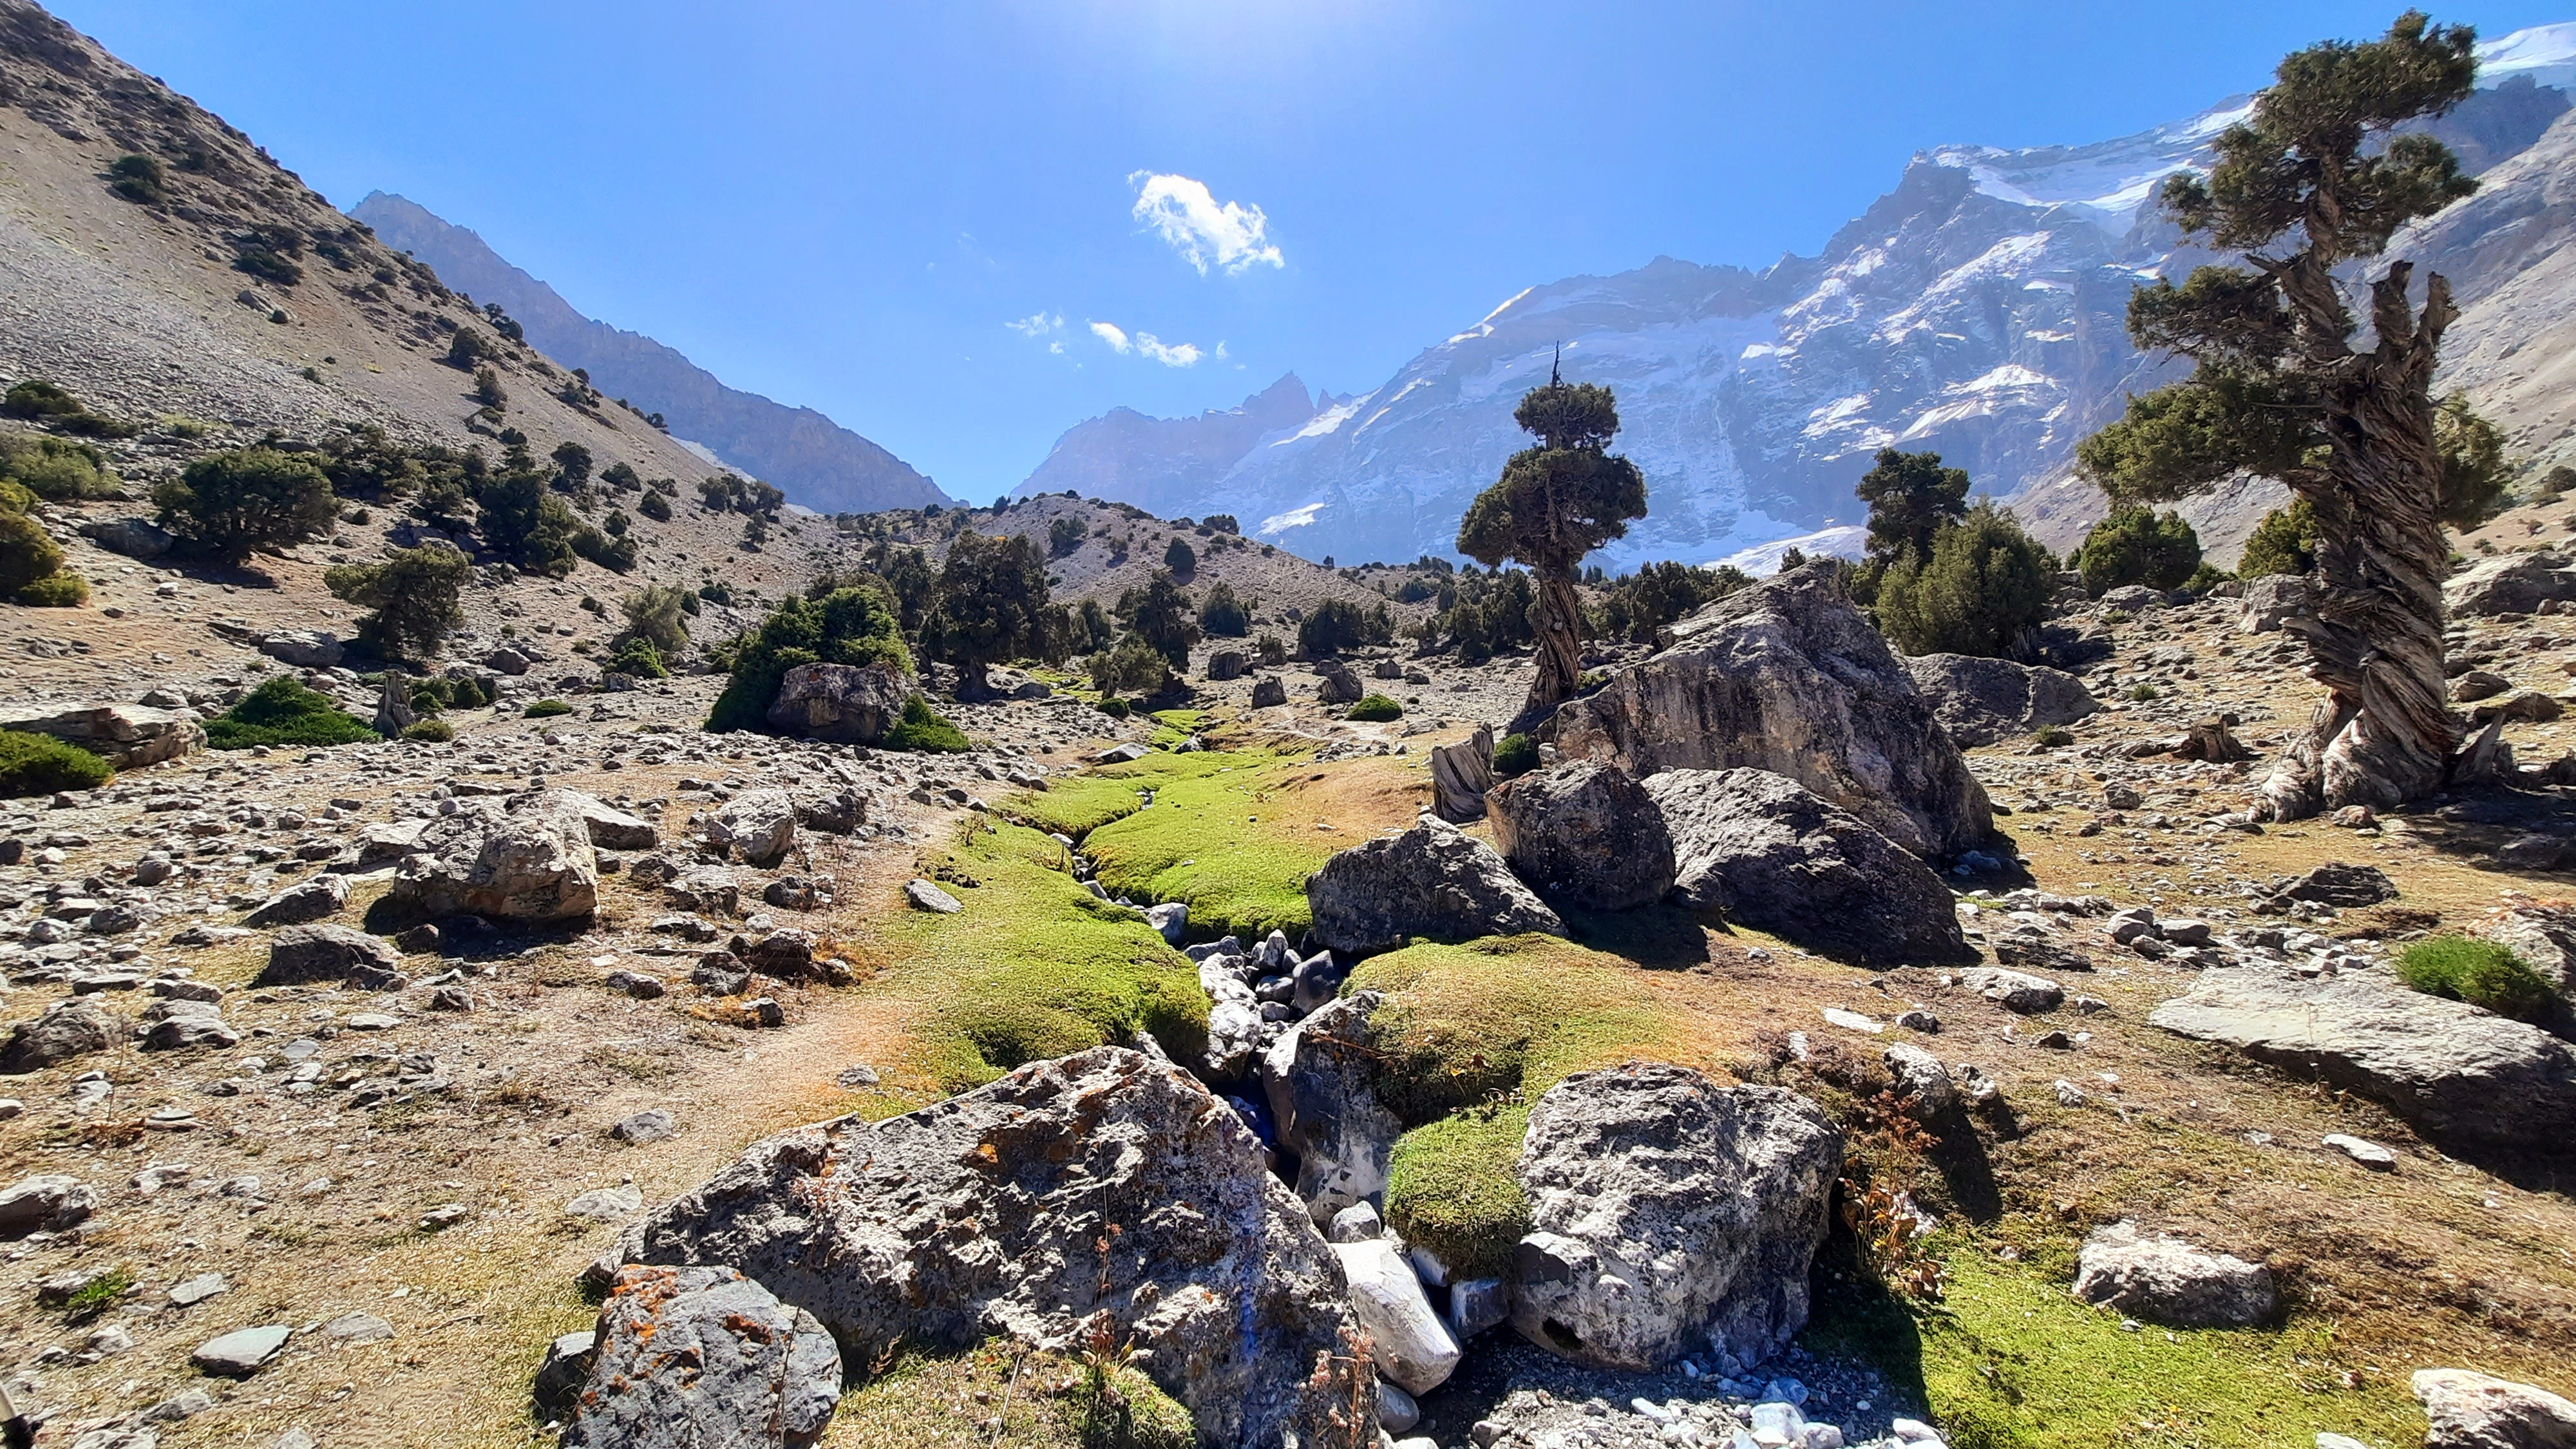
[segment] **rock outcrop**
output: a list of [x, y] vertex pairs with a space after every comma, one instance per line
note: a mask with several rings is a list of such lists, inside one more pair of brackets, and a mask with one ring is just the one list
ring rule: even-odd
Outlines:
[[14, 1024], [5, 1043], [0, 1045], [0, 1074], [23, 1075], [111, 1047], [122, 1037], [124, 1021], [93, 998], [75, 996], [57, 1001], [35, 1019]]
[[134, 769], [195, 753], [205, 748], [206, 736], [198, 715], [192, 711], [123, 703], [80, 706], [58, 711], [23, 711], [0, 718], [0, 729], [51, 736], [89, 751], [119, 770]]
[[1903, 664], [1945, 730], [1961, 748], [1985, 745], [2003, 737], [2024, 736], [2041, 727], [2072, 725], [2101, 708], [2080, 679], [2061, 670], [2002, 659], [1955, 654], [1935, 653], [1906, 658]]
[[874, 745], [900, 720], [904, 702], [913, 691], [912, 681], [891, 664], [880, 662], [863, 665], [818, 663], [798, 665], [787, 671], [767, 712], [769, 723], [794, 734], [836, 743]]
[[1710, 605], [1674, 626], [1671, 643], [1591, 696], [1565, 704], [1555, 717], [1556, 743], [1564, 757], [1602, 759], [1642, 778], [1667, 769], [1757, 768], [1788, 776], [1919, 856], [1944, 856], [1984, 844], [1993, 836], [1990, 804], [1959, 752], [1880, 633], [1847, 597], [1832, 564], [1790, 570]]
[[1636, 780], [1605, 764], [1577, 759], [1521, 775], [1491, 790], [1485, 798], [1496, 849], [1522, 879], [1550, 900], [1597, 910], [1624, 910], [1654, 902], [1674, 886], [1675, 846], [1655, 800]]
[[2429, 1423], [2423, 1449], [2576, 1449], [2576, 1403], [2548, 1391], [2470, 1370], [2441, 1368], [2417, 1371], [2409, 1386], [2424, 1408]]
[[455, 813], [438, 817], [421, 832], [416, 851], [399, 862], [389, 899], [405, 902], [431, 917], [478, 915], [494, 920], [541, 923], [588, 917], [597, 906], [598, 867], [583, 812], [567, 791], [547, 791], [507, 797], [481, 797], [461, 801]]
[[1702, 1073], [1662, 1063], [1635, 1063], [1569, 1076], [1546, 1093], [1532, 1110], [1517, 1173], [1529, 1201], [1531, 1229], [1518, 1248], [1513, 1272], [1511, 1322], [1529, 1340], [1565, 1358], [1613, 1370], [1647, 1370], [1713, 1341], [1748, 1362], [1762, 1362], [1806, 1323], [1811, 1260], [1826, 1231], [1828, 1202], [1842, 1159], [1842, 1136], [1819, 1108], [1793, 1091], [1761, 1086], [1722, 1088]]
[[1393, 1143], [1403, 1128], [1378, 1100], [1371, 1082], [1377, 1053], [1369, 1044], [1369, 1020], [1382, 1001], [1377, 991], [1362, 991], [1325, 1005], [1287, 1031], [1261, 1057], [1260, 1077], [1281, 1145], [1297, 1155], [1296, 1192], [1319, 1224], [1328, 1223], [1336, 1212], [1384, 1193]]
[[2162, 1325], [2184, 1328], [2250, 1327], [2269, 1319], [2279, 1304], [2272, 1274], [2260, 1264], [2203, 1249], [2171, 1237], [2141, 1234], [2134, 1222], [2123, 1221], [2094, 1230], [2082, 1247], [2073, 1291], [2079, 1299]]
[[1667, 770], [1643, 782], [1670, 832], [1678, 864], [1676, 898], [1698, 910], [1711, 911], [1838, 959], [1876, 965], [1947, 963], [1969, 959], [1951, 893], [1926, 865], [1853, 815], [1832, 805], [1787, 777], [1757, 769], [1712, 770]]
[[728, 1267], [637, 1267], [620, 1271], [600, 1312], [588, 1375], [562, 1439], [565, 1449], [806, 1449], [822, 1438], [843, 1386], [841, 1356], [829, 1332], [808, 1311], [782, 1304], [759, 1284]]
[[2501, 555], [2478, 563], [2444, 584], [2446, 611], [2455, 618], [2533, 613], [2545, 602], [2576, 600], [2576, 564], [2566, 555], [2544, 551]]
[[998, 1335], [1061, 1350], [1073, 1344], [1094, 1314], [1106, 1314], [1115, 1337], [1153, 1351], [1146, 1371], [1192, 1411], [1203, 1444], [1279, 1443], [1283, 1429], [1309, 1434], [1339, 1396], [1308, 1384], [1319, 1351], [1342, 1352], [1354, 1325], [1337, 1265], [1301, 1203], [1266, 1171], [1262, 1146], [1236, 1113], [1181, 1070], [1128, 1049], [1106, 1047], [1022, 1067], [1000, 1080], [921, 1110], [875, 1123], [852, 1115], [761, 1141], [701, 1187], [656, 1210], [619, 1239], [622, 1263], [731, 1266], [821, 1322], [850, 1352], [871, 1357], [899, 1343], [958, 1348]]
[[721, 859], [738, 857], [749, 864], [766, 867], [777, 864], [795, 844], [797, 826], [796, 813], [791, 795], [781, 788], [747, 790], [707, 817], [702, 832], [707, 849]]
[[1336, 853], [1308, 879], [1306, 889], [1315, 935], [1324, 946], [1335, 951], [1366, 952], [1390, 948], [1415, 935], [1455, 940], [1530, 932], [1564, 935], [1562, 919], [1514, 875], [1496, 851], [1434, 816], [1424, 816], [1413, 829]]
[[2188, 994], [2159, 1006], [2149, 1023], [2182, 1036], [2232, 1045], [2258, 1060], [2380, 1100], [2433, 1136], [2456, 1142], [2517, 1147], [2564, 1146], [2569, 1121], [2576, 1120], [2576, 1048], [2538, 1028], [2465, 1004], [2350, 975], [2309, 981], [2265, 966], [2205, 971]]

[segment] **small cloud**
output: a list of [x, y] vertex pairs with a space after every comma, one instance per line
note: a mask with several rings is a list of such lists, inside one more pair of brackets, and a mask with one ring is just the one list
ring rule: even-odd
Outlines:
[[1228, 358], [1227, 344], [1221, 339], [1216, 346], [1212, 355], [1219, 360], [1224, 360]]
[[1128, 336], [1124, 330], [1110, 323], [1094, 321], [1089, 323], [1089, 329], [1118, 353], [1125, 354], [1132, 350]]
[[1120, 355], [1135, 354], [1169, 367], [1184, 368], [1194, 366], [1208, 354], [1191, 343], [1165, 344], [1152, 333], [1140, 332], [1132, 334], [1109, 322], [1092, 321], [1087, 324], [1090, 331]]
[[1003, 325], [1025, 337], [1034, 339], [1060, 330], [1065, 322], [1061, 314], [1050, 315], [1042, 309], [1026, 318], [1014, 320]]
[[1238, 202], [1218, 203], [1204, 183], [1184, 176], [1138, 171], [1127, 179], [1140, 190], [1131, 215], [1149, 226], [1203, 275], [1212, 262], [1230, 275], [1239, 275], [1257, 264], [1284, 267], [1282, 252], [1266, 238], [1266, 215], [1258, 205]]
[[1053, 355], [1063, 355], [1065, 351], [1064, 345], [1061, 339], [1048, 343], [1048, 351]]

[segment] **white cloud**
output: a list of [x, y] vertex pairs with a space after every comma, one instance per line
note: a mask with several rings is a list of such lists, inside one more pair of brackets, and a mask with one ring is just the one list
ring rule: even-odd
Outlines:
[[1236, 202], [1217, 203], [1205, 183], [1184, 176], [1138, 171], [1127, 179], [1140, 190], [1131, 215], [1151, 227], [1203, 275], [1212, 262], [1230, 275], [1239, 275], [1257, 264], [1284, 267], [1282, 253], [1266, 237], [1266, 215], [1258, 205]]
[[1126, 331], [1110, 323], [1091, 321], [1088, 328], [1111, 347], [1113, 351], [1124, 355], [1132, 350]]
[[1042, 309], [1026, 318], [1014, 320], [1003, 325], [1025, 337], [1035, 339], [1061, 329], [1065, 321], [1061, 314], [1050, 314]]
[[[1192, 343], [1165, 344], [1153, 334], [1140, 331], [1132, 334], [1111, 323], [1091, 320], [1088, 325], [1090, 331], [1120, 355], [1134, 354], [1169, 367], [1184, 368], [1194, 366], [1208, 354]], [[1221, 343], [1217, 355], [1223, 356]]]

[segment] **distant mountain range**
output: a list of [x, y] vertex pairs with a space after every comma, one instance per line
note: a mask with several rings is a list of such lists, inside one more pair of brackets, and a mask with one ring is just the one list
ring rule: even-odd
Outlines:
[[[1544, 380], [1558, 344], [1568, 377], [1615, 387], [1624, 426], [1617, 445], [1645, 471], [1652, 513], [1605, 560], [1760, 558], [1794, 537], [1828, 550], [1856, 548], [1854, 482], [1883, 446], [1929, 449], [1970, 470], [1981, 492], [2025, 497], [2042, 533], [2062, 545], [2101, 512], [2099, 493], [2068, 481], [2072, 447], [2173, 366], [2132, 348], [2123, 321], [2135, 285], [2203, 262], [2152, 209], [2152, 193], [2166, 175], [2207, 164], [2211, 141], [2250, 106], [2241, 96], [2174, 124], [2097, 145], [2012, 150], [1953, 146], [1917, 154], [1896, 186], [1810, 258], [1790, 256], [1760, 271], [1661, 258], [1618, 276], [1572, 278], [1524, 290], [1354, 400], [1317, 399], [1302, 418], [1277, 387], [1229, 413], [1167, 422], [1119, 412], [1072, 428], [1023, 488], [1079, 487], [1164, 514], [1237, 513], [1247, 530], [1311, 557], [1397, 560], [1450, 551], [1463, 508], [1526, 440], [1509, 416], [1521, 392]], [[2561, 122], [2576, 78], [2576, 23], [2529, 29], [2481, 46], [2481, 93], [2433, 127], [2472, 169], [2497, 173], [2472, 235], [2442, 232], [2442, 260], [2465, 296], [2506, 299], [2463, 318], [2448, 349], [2455, 358], [2489, 358], [2576, 311], [2576, 252], [2555, 266], [2576, 182], [2576, 122]], [[2460, 380], [2475, 390], [2517, 376], [2563, 378], [2576, 349], [2573, 325], [2549, 331], [2559, 368], [2525, 350], [2514, 367]], [[2208, 508], [2222, 546], [2241, 533], [2259, 493], [2239, 490]], [[2561, 446], [2571, 426], [2562, 405], [2557, 425], [2524, 427], [2515, 443], [2537, 453]], [[1264, 416], [1279, 420], [1222, 467], [1215, 458]], [[2551, 164], [2508, 165], [2527, 151]]]
[[584, 316], [547, 285], [500, 257], [472, 230], [451, 224], [405, 197], [373, 191], [348, 213], [389, 245], [429, 264], [445, 284], [482, 302], [496, 303], [525, 327], [529, 341], [561, 362], [587, 370], [596, 389], [665, 418], [672, 433], [709, 451], [725, 465], [775, 484], [794, 502], [826, 513], [918, 507], [951, 501], [930, 480], [884, 448], [816, 412], [729, 387], [677, 351], [653, 339]]

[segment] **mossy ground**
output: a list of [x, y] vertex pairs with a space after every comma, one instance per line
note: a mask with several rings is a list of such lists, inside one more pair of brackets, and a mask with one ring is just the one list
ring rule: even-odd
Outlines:
[[1126, 1407], [1123, 1415], [1094, 1395], [1085, 1368], [1064, 1356], [996, 1344], [953, 1356], [906, 1355], [843, 1397], [822, 1443], [825, 1449], [1189, 1449], [1193, 1427], [1187, 1411], [1132, 1368], [1112, 1371], [1111, 1385]]

